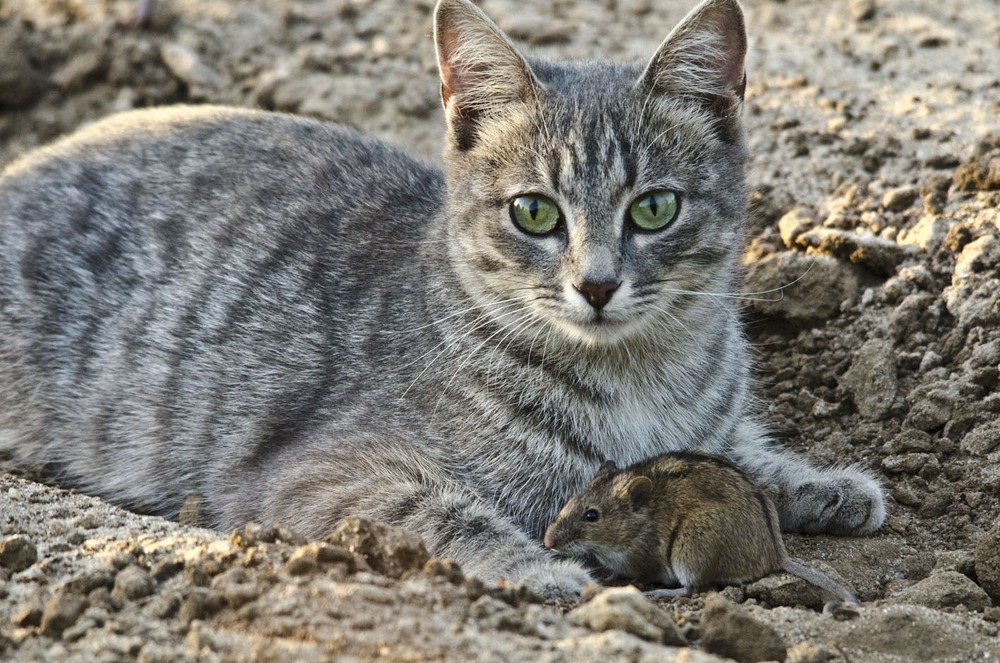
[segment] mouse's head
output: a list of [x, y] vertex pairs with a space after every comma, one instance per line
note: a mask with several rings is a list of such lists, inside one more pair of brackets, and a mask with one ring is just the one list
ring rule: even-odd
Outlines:
[[594, 559], [612, 570], [622, 565], [620, 558], [628, 554], [630, 545], [639, 538], [638, 534], [649, 527], [648, 521], [650, 516], [648, 507], [653, 485], [649, 478], [628, 470], [619, 470], [613, 460], [604, 463], [595, 477], [583, 492], [571, 497], [545, 532], [544, 543], [546, 547], [573, 557]]

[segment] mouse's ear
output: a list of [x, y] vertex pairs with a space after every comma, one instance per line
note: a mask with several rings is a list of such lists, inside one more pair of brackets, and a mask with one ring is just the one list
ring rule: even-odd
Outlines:
[[606, 459], [602, 464], [598, 471], [597, 476], [611, 474], [617, 471], [618, 467], [615, 461], [611, 459]]
[[631, 507], [634, 510], [644, 507], [649, 503], [649, 499], [652, 491], [652, 482], [647, 476], [639, 476], [630, 480], [624, 487], [624, 493], [628, 496]]

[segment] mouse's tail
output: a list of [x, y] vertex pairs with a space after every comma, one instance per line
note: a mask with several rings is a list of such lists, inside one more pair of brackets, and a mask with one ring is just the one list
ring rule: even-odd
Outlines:
[[859, 600], [852, 591], [822, 573], [791, 559], [786, 559], [782, 567], [786, 571], [801, 578], [806, 581], [835, 595], [846, 603], [855, 604], [860, 604]]

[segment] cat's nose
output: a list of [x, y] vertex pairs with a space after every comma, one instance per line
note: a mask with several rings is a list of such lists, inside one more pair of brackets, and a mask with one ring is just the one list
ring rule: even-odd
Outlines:
[[600, 310], [607, 305], [613, 294], [620, 286], [620, 282], [608, 281], [603, 282], [585, 282], [574, 286], [585, 298], [594, 309]]

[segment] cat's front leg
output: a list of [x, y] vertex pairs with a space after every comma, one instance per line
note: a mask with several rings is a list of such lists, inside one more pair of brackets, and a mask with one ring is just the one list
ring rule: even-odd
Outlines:
[[514, 521], [442, 469], [440, 464], [414, 450], [413, 444], [393, 443], [365, 436], [349, 444], [339, 439], [337, 448], [294, 453], [294, 461], [266, 481], [266, 493], [246, 501], [264, 500], [260, 514], [243, 513], [239, 519], [280, 522], [309, 537], [320, 537], [332, 530], [339, 519], [351, 514], [401, 526], [419, 533], [432, 554], [456, 560], [466, 574], [488, 583], [522, 583], [544, 598], [576, 597], [592, 577], [579, 562], [558, 558], [526, 533]]
[[459, 562], [465, 572], [490, 584], [500, 582], [524, 584], [544, 598], [578, 597], [583, 587], [593, 579], [584, 566], [574, 560], [558, 558], [493, 507], [462, 489], [438, 486], [424, 498], [428, 508], [426, 512], [430, 517], [420, 521], [410, 518], [401, 524], [416, 530], [421, 534], [434, 554], [451, 558]]
[[792, 532], [825, 533], [840, 535], [864, 535], [881, 528], [886, 516], [885, 499], [881, 484], [869, 471], [856, 467], [817, 467], [795, 453], [771, 445], [756, 423], [748, 422], [742, 427], [727, 453], [732, 459], [756, 477], [768, 490], [777, 508], [783, 530]]

